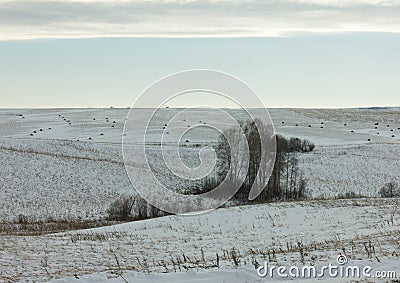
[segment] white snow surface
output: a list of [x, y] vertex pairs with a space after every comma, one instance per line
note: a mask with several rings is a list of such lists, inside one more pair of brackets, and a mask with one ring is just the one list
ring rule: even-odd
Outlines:
[[[375, 270], [397, 271], [398, 276], [400, 263], [398, 242], [400, 223], [399, 199], [359, 199], [351, 200], [312, 201], [270, 204], [224, 208], [208, 213], [196, 216], [172, 216], [105, 227], [33, 237], [29, 236], [1, 236], [2, 278], [14, 278], [23, 280], [75, 282], [78, 277], [80, 282], [106, 281], [108, 277], [117, 282], [123, 282], [122, 277], [133, 278], [130, 282], [134, 282], [138, 279], [148, 282], [158, 282], [158, 280], [184, 280], [193, 277], [203, 280], [210, 278], [210, 282], [223, 282], [221, 277], [228, 275], [227, 280], [236, 278], [234, 282], [260, 282], [255, 269], [254, 260], [261, 264], [266, 260], [272, 264], [288, 266], [321, 265], [335, 264], [338, 255], [346, 254], [349, 259], [349, 264], [361, 266], [369, 265]], [[233, 249], [239, 266], [234, 263]], [[365, 245], [372, 251], [370, 255], [366, 250]], [[217, 265], [217, 253], [219, 257], [219, 269]], [[165, 275], [164, 271], [175, 275]]]
[[[354, 192], [369, 197], [377, 196], [379, 189], [388, 181], [400, 181], [400, 108], [378, 109], [271, 109], [270, 113], [277, 133], [289, 137], [306, 138], [318, 145], [314, 152], [300, 155], [300, 165], [312, 197], [332, 199], [290, 203], [270, 204], [219, 209], [207, 214], [189, 217], [173, 216], [107, 227], [40, 236], [0, 235], [0, 282], [124, 282], [124, 278], [129, 282], [253, 282], [272, 281], [259, 278], [254, 267], [254, 260], [260, 263], [267, 259], [278, 264], [313, 264], [320, 265], [334, 263], [338, 254], [346, 252], [351, 264], [369, 264], [376, 270], [396, 270], [399, 276], [399, 234], [400, 216], [398, 199], [381, 199], [333, 200], [339, 194]], [[121, 144], [124, 124], [128, 109], [1, 109], [0, 114], [0, 223], [15, 222], [21, 214], [36, 222], [51, 219], [78, 220], [93, 220], [105, 218], [108, 205], [122, 194], [134, 193], [123, 165]], [[190, 139], [189, 145], [183, 148], [185, 154], [191, 154], [193, 144], [214, 142], [215, 136], [206, 132], [196, 132], [185, 138]], [[161, 134], [165, 119], [173, 109], [164, 109], [153, 124], [153, 136], [156, 141]], [[176, 129], [207, 120], [204, 111], [171, 126]], [[366, 251], [365, 242], [375, 248], [372, 255]], [[238, 268], [234, 263], [232, 251], [240, 261]], [[217, 253], [220, 260], [220, 268], [215, 267]], [[302, 257], [298, 246], [300, 242], [305, 252]], [[141, 159], [134, 162], [140, 168], [143, 164]], [[170, 143], [171, 149], [177, 144]], [[184, 262], [185, 256], [191, 259]]]
[[[15, 221], [19, 215], [28, 216], [31, 220], [62, 219], [76, 219], [91, 220], [103, 217], [110, 202], [122, 194], [129, 194], [135, 192], [124, 169], [121, 144], [123, 129], [128, 109], [58, 109], [14, 110], [0, 110], [0, 162], [1, 166], [0, 181], [3, 196], [0, 200], [0, 221], [4, 222]], [[334, 110], [302, 109], [271, 109], [270, 113], [277, 133], [289, 137], [307, 138], [318, 145], [314, 152], [300, 155], [300, 165], [312, 196], [318, 198], [331, 198], [350, 191], [367, 196], [377, 196], [379, 189], [388, 181], [400, 181], [400, 110], [394, 108], [379, 110], [356, 109]], [[152, 124], [151, 136], [156, 140], [162, 135], [162, 127], [170, 116], [181, 110], [177, 109], [162, 109]], [[199, 110], [197, 114], [171, 125], [172, 130], [193, 125], [199, 121], [207, 122], [207, 110]], [[200, 143], [203, 145], [215, 141], [215, 136], [199, 131], [190, 135], [190, 144]], [[199, 148], [193, 148], [189, 145], [182, 148], [190, 156], [197, 154]], [[167, 182], [170, 176], [164, 172], [159, 172], [158, 176]], [[141, 160], [134, 160], [136, 167], [141, 168], [145, 161]], [[146, 186], [146, 179], [134, 186]], [[178, 143], [170, 143], [171, 153]], [[227, 110], [238, 115], [237, 110]], [[185, 187], [184, 183], [175, 186]], [[375, 130], [375, 123], [380, 123]]]

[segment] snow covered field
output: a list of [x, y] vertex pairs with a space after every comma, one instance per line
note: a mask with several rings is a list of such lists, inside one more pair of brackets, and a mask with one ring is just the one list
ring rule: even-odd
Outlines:
[[[73, 282], [86, 274], [98, 273], [84, 277], [87, 282], [97, 282], [111, 276], [117, 283], [128, 277], [130, 282], [185, 281], [193, 276], [208, 282], [261, 282], [254, 268], [254, 260], [262, 264], [264, 257], [280, 263], [309, 264], [335, 263], [337, 254], [345, 250], [351, 262], [369, 263], [377, 268], [390, 267], [399, 270], [399, 224], [398, 199], [365, 199], [356, 200], [321, 200], [220, 209], [209, 214], [193, 217], [179, 217], [173, 216], [115, 226], [36, 237], [7, 235], [0, 236], [0, 281], [13, 282], [20, 280], [47, 281], [51, 279], [69, 277], [58, 282]], [[97, 220], [105, 217], [107, 206], [120, 195], [133, 192], [123, 165], [121, 145], [124, 124], [128, 109], [80, 109], [12, 110], [2, 109], [0, 113], [0, 222], [4, 224], [18, 221], [21, 215], [32, 221], [68, 220]], [[368, 197], [376, 197], [380, 188], [389, 181], [400, 181], [400, 108], [386, 109], [356, 109], [334, 110], [306, 109], [271, 109], [270, 113], [277, 132], [287, 137], [306, 138], [317, 144], [315, 151], [300, 156], [301, 168], [308, 183], [308, 188], [314, 198], [334, 199], [338, 194], [353, 192]], [[188, 152], [196, 149], [195, 144], [213, 142], [216, 136], [193, 133], [184, 149]], [[163, 109], [152, 129], [155, 139], [161, 134], [165, 120], [174, 109]], [[172, 126], [177, 129], [202, 121], [207, 122], [205, 113], [201, 111]], [[200, 273], [184, 273], [176, 275], [143, 274], [147, 272], [184, 272], [188, 268]], [[370, 241], [375, 253], [370, 255], [364, 245]], [[137, 160], [134, 164], [140, 167], [143, 161]], [[240, 262], [238, 267], [234, 264], [236, 256]], [[217, 269], [217, 253], [220, 263]]]
[[[15, 221], [19, 215], [28, 216], [32, 221], [50, 218], [61, 219], [96, 219], [105, 215], [105, 211], [111, 201], [121, 194], [133, 191], [123, 166], [121, 144], [123, 127], [128, 109], [76, 109], [72, 110], [50, 109], [47, 110], [0, 110], [0, 162], [1, 166], [0, 185], [2, 189], [2, 196], [0, 200], [0, 222]], [[270, 109], [277, 133], [290, 137], [307, 138], [317, 144], [316, 151], [301, 155], [301, 166], [308, 183], [308, 188], [314, 197], [332, 198], [341, 193], [352, 191], [367, 196], [376, 196], [380, 188], [388, 181], [400, 181], [400, 129], [400, 110], [310, 110]], [[207, 139], [203, 134], [195, 134], [190, 137], [191, 144], [212, 142], [215, 138], [211, 136]], [[189, 117], [175, 128], [184, 127], [206, 117], [205, 113], [200, 111], [197, 117]], [[161, 121], [156, 121], [160, 126], [154, 129], [154, 136], [162, 134], [163, 116], [159, 115]], [[137, 166], [141, 167], [142, 161], [137, 159]], [[164, 109], [166, 113], [174, 109]]]
[[[153, 274], [167, 272], [172, 273], [183, 272], [169, 278], [180, 278], [184, 281], [194, 273], [185, 274], [186, 270], [200, 271], [198, 277], [209, 282], [224, 282], [222, 279], [245, 276], [233, 282], [265, 282], [257, 278], [255, 266], [267, 260], [278, 265], [316, 265], [335, 264], [338, 254], [346, 254], [351, 264], [358, 265], [369, 265], [375, 269], [399, 270], [399, 245], [400, 212], [398, 208], [400, 199], [362, 199], [350, 200], [299, 202], [225, 208], [206, 214], [191, 217], [173, 216], [100, 228], [33, 237], [25, 236], [5, 236], [1, 238], [2, 278], [11, 282], [18, 279], [44, 281], [69, 277], [58, 282], [76, 282], [76, 278], [86, 278], [86, 282], [97, 282], [108, 277], [116, 279], [112, 282], [123, 282], [121, 275], [133, 278], [132, 282], [157, 282], [157, 279], [168, 280], [168, 276]], [[366, 252], [365, 243], [371, 252]], [[98, 275], [85, 276], [94, 273]], [[227, 278], [222, 277], [231, 273]]]

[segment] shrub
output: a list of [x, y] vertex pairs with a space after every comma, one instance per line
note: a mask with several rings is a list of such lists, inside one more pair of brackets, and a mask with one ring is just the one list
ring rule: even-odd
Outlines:
[[29, 219], [28, 216], [21, 214], [19, 214], [18, 217], [18, 224], [27, 224], [29, 223]]
[[148, 214], [148, 204], [146, 200], [140, 197], [138, 197], [137, 200], [135, 207], [135, 216], [136, 220], [139, 220], [146, 219], [150, 218]]
[[315, 144], [306, 139], [303, 140], [298, 138], [293, 138], [293, 137], [289, 139], [288, 144], [288, 152], [310, 152], [314, 150], [315, 148]]
[[306, 139], [302, 141], [302, 152], [310, 152], [314, 150], [315, 148], [315, 144]]
[[131, 219], [131, 214], [133, 207], [135, 203], [135, 198], [132, 196], [124, 196], [111, 203], [111, 204], [107, 211], [108, 216], [109, 220], [125, 221]]
[[361, 193], [357, 193], [353, 191], [349, 191], [349, 192], [344, 193], [340, 193], [335, 197], [338, 199], [353, 199], [362, 198], [364, 197]]
[[400, 189], [397, 183], [393, 182], [389, 182], [382, 187], [379, 192], [380, 197], [385, 198], [400, 197]]

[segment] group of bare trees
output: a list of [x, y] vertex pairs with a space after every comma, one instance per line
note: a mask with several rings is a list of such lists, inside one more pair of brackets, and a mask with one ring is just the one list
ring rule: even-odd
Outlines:
[[[268, 164], [268, 153], [263, 156], [261, 148], [263, 144], [262, 137], [268, 137], [268, 134], [274, 135], [271, 133], [264, 133], [270, 131], [265, 125], [257, 126], [255, 122], [247, 122], [240, 126], [247, 140], [249, 150], [248, 167], [245, 180], [234, 198], [242, 202], [248, 202], [250, 192], [254, 182], [259, 182], [268, 181], [266, 186], [258, 197], [253, 201], [259, 202], [282, 201], [305, 199], [307, 195], [306, 188], [306, 182], [299, 167], [298, 156], [300, 152], [308, 152], [314, 150], [315, 145], [309, 141], [296, 138], [287, 139], [279, 135], [276, 136], [276, 158], [274, 164]], [[235, 184], [238, 180], [243, 167], [241, 163], [247, 158], [234, 156], [236, 162], [232, 165], [232, 155], [239, 155], [242, 153], [234, 148], [230, 148], [226, 137], [238, 136], [237, 130], [233, 129], [229, 129], [221, 135], [216, 151], [218, 158], [217, 164], [218, 168], [217, 180], [211, 181], [207, 179], [207, 184], [211, 184], [215, 185], [225, 178], [232, 179], [231, 183]], [[273, 166], [272, 176], [263, 175], [266, 170], [267, 166]], [[233, 166], [230, 175], [227, 175], [229, 171], [230, 166]]]
[[[300, 153], [312, 151], [316, 146], [309, 141], [296, 138], [287, 139], [279, 135], [275, 136], [273, 129], [263, 124], [259, 121], [253, 121], [240, 124], [240, 128], [227, 129], [220, 137], [215, 148], [217, 159], [216, 167], [211, 177], [205, 178], [201, 184], [190, 190], [189, 194], [201, 194], [214, 189], [223, 182], [226, 186], [240, 187], [232, 199], [244, 203], [249, 203], [250, 193], [254, 184], [260, 184], [262, 191], [252, 202], [286, 201], [303, 199], [307, 198], [306, 182], [299, 167], [298, 157]], [[121, 221], [132, 220], [138, 220], [159, 217], [168, 214], [148, 203], [138, 195], [134, 196], [125, 196], [113, 202], [107, 211], [109, 219]], [[249, 151], [243, 151], [243, 146], [247, 147]]]

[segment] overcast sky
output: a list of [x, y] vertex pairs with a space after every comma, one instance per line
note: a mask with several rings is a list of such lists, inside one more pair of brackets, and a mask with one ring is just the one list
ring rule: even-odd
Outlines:
[[281, 36], [291, 32], [305, 31], [310, 32], [355, 31], [384, 32], [400, 32], [400, 0], [234, 0], [152, 0], [148, 1], [130, 0], [55, 0], [51, 1], [33, 0], [0, 0], [0, 39], [54, 38], [99, 37], [107, 36], [118, 37], [147, 37], [158, 36], [201, 37], [254, 36]]
[[235, 75], [247, 82], [266, 100], [266, 105], [274, 107], [336, 107], [400, 105], [400, 1], [390, 0], [244, 0], [209, 0], [203, 1], [191, 0], [115, 1], [93, 0], [60, 0], [48, 1], [0, 0], [0, 107], [31, 107], [128, 106], [148, 85], [166, 75], [188, 69], [214, 69]]

